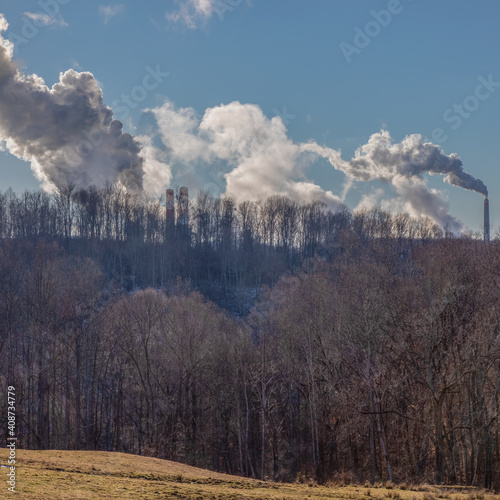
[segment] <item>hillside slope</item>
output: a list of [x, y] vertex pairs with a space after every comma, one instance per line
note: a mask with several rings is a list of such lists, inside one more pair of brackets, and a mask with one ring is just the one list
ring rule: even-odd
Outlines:
[[[348, 486], [340, 487], [325, 487], [301, 484], [282, 484], [260, 481], [217, 473], [165, 460], [120, 453], [88, 451], [41, 451], [17, 450], [16, 495], [11, 497], [30, 499], [66, 499], [70, 500], [95, 499], [235, 499], [357, 499], [380, 498], [406, 499], [461, 498], [500, 498], [482, 494], [454, 494], [431, 487], [425, 487], [426, 491], [416, 491]], [[0, 481], [0, 498], [9, 498], [5, 480]], [[0, 465], [7, 465], [7, 450], [0, 449]], [[1, 468], [2, 474], [6, 477], [7, 469]]]

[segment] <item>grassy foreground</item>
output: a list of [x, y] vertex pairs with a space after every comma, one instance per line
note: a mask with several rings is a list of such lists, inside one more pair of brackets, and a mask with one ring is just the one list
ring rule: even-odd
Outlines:
[[[17, 449], [16, 454], [16, 494], [9, 493], [7, 489], [7, 468], [0, 468], [0, 498], [51, 499], [66, 499], [70, 500], [85, 499], [232, 499], [376, 499], [431, 500], [440, 498], [472, 500], [477, 499], [494, 500], [500, 497], [476, 490], [466, 489], [457, 490], [426, 486], [415, 489], [391, 487], [333, 486], [329, 487], [303, 484], [282, 484], [260, 481], [217, 473], [164, 460], [119, 453], [79, 451], [31, 451]], [[7, 465], [7, 449], [0, 449], [0, 465]]]

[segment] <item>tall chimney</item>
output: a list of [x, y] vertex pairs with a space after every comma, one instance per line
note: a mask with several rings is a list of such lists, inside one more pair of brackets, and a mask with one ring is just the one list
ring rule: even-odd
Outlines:
[[175, 222], [175, 209], [174, 194], [174, 190], [172, 189], [167, 189], [166, 194], [166, 217], [167, 227], [171, 227], [174, 226]]
[[182, 225], [189, 225], [189, 216], [188, 193], [188, 187], [181, 187], [180, 189], [178, 223]]
[[484, 241], [489, 243], [490, 239], [490, 229], [489, 208], [489, 202], [488, 198], [485, 198], [484, 203]]

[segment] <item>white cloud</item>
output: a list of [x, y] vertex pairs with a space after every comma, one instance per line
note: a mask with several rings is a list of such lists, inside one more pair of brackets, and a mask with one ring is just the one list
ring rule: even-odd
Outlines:
[[168, 13], [166, 14], [166, 18], [171, 21], [185, 23], [190, 28], [194, 29], [199, 21], [203, 22], [212, 16], [215, 0], [184, 0], [181, 4], [176, 12]]
[[[191, 108], [176, 109], [172, 103], [167, 101], [163, 106], [150, 110], [156, 119], [160, 137], [165, 147], [168, 159], [162, 158], [164, 164], [167, 160], [172, 166], [173, 173], [182, 175], [195, 169], [197, 179], [207, 177], [212, 172], [212, 180], [216, 174], [213, 170], [214, 165], [226, 172], [224, 176], [226, 183], [225, 193], [239, 201], [263, 199], [273, 195], [284, 195], [304, 201], [322, 200], [333, 208], [341, 204], [341, 199], [333, 193], [324, 189], [307, 179], [305, 172], [311, 158], [305, 157], [299, 145], [295, 144], [287, 135], [287, 129], [279, 117], [267, 118], [258, 105], [235, 102], [207, 109], [201, 120]], [[204, 189], [203, 184], [198, 184], [197, 188]]]
[[111, 19], [116, 16], [121, 12], [122, 12], [124, 8], [124, 4], [119, 4], [117, 5], [113, 5], [105, 6], [103, 5], [99, 6], [99, 14], [103, 17], [103, 21], [106, 25], [110, 20]]
[[205, 22], [216, 13], [222, 21], [226, 13], [234, 11], [235, 8], [242, 4], [245, 0], [176, 0], [180, 5], [177, 11], [166, 13], [167, 20], [175, 22], [181, 22], [192, 29], [196, 28], [199, 24]]
[[143, 187], [145, 192], [158, 196], [162, 195], [166, 189], [170, 187], [172, 180], [172, 174], [170, 166], [167, 161], [167, 156], [165, 152], [154, 146], [151, 137], [147, 136], [139, 136], [135, 138], [141, 145], [141, 151], [140, 155], [144, 161], [143, 170]]
[[186, 108], [176, 109], [173, 103], [166, 101], [160, 108], [148, 109], [145, 111], [151, 111], [156, 119], [164, 145], [166, 146], [174, 160], [189, 164], [194, 162], [199, 159], [209, 161], [209, 149], [207, 144], [198, 134], [199, 120], [194, 109], [190, 108]]
[[[305, 150], [314, 152], [328, 160], [334, 168], [340, 170], [353, 179], [364, 181], [378, 180], [392, 185], [396, 196], [389, 205], [385, 199], [381, 205], [397, 207], [403, 206], [405, 211], [415, 217], [428, 217], [442, 227], [447, 226], [457, 232], [463, 229], [463, 224], [449, 213], [448, 204], [441, 192], [429, 188], [423, 176], [428, 173], [444, 175], [444, 182], [486, 195], [487, 189], [483, 182], [464, 171], [460, 158], [455, 154], [447, 155], [435, 144], [423, 142], [422, 135], [414, 134], [407, 136], [399, 143], [394, 143], [388, 131], [383, 130], [369, 137], [368, 142], [357, 149], [353, 158], [347, 162], [341, 159], [340, 152], [311, 143], [302, 146]], [[366, 208], [378, 202], [380, 191], [375, 191], [361, 199], [360, 207]]]
[[57, 17], [53, 17], [46, 14], [40, 13], [25, 12], [24, 14], [28, 19], [32, 20], [34, 24], [40, 27], [43, 26], [51, 26], [55, 25], [63, 27], [67, 27], [68, 23], [59, 15]]
[[[3, 67], [5, 63], [10, 64], [14, 51], [14, 46], [11, 42], [0, 35], [0, 69], [7, 72], [10, 70], [4, 70]], [[4, 15], [0, 12], [0, 34], [8, 29], [9, 25]], [[5, 75], [0, 70], [0, 78]], [[1, 59], [3, 57], [4, 60]]]
[[443, 228], [447, 227], [454, 232], [460, 232], [463, 228], [463, 224], [457, 219], [449, 213], [448, 204], [443, 193], [435, 189], [430, 189], [422, 178], [413, 176], [409, 177], [397, 174], [391, 181], [400, 199], [405, 201], [405, 211], [413, 217], [419, 218], [428, 217]]
[[384, 195], [384, 190], [381, 188], [377, 188], [368, 193], [363, 194], [358, 204], [354, 210], [369, 210], [377, 206], [379, 206]]
[[33, 171], [45, 189], [49, 190], [64, 185], [75, 185], [81, 187], [102, 186], [119, 182], [138, 192], [142, 190], [143, 167], [146, 160], [141, 153], [140, 143], [122, 130], [122, 123], [113, 119], [113, 111], [104, 105], [102, 90], [94, 76], [88, 72], [78, 72], [72, 69], [60, 74], [59, 81], [49, 88], [41, 77], [34, 74], [23, 74], [12, 59], [12, 45], [7, 43], [1, 34], [9, 25], [0, 13], [0, 141], [11, 154], [30, 163]]
[[[447, 201], [441, 192], [428, 187], [424, 174], [441, 174], [445, 182], [486, 195], [486, 188], [482, 182], [464, 171], [460, 158], [456, 154], [447, 155], [436, 145], [424, 142], [422, 136], [416, 134], [407, 136], [399, 143], [394, 143], [388, 131], [383, 130], [372, 135], [366, 144], [360, 146], [349, 161], [342, 159], [340, 151], [320, 145], [313, 141], [306, 143], [295, 143], [289, 136], [285, 125], [280, 117], [267, 118], [258, 105], [233, 102], [207, 109], [200, 119], [192, 108], [177, 108], [169, 100], [162, 106], [149, 110], [155, 117], [160, 138], [164, 145], [166, 157], [162, 159], [162, 164], [168, 163], [171, 174], [176, 178], [190, 174], [191, 179], [198, 179], [198, 188], [204, 189], [202, 179], [209, 176], [213, 179], [224, 172], [226, 194], [240, 201], [264, 199], [273, 195], [283, 195], [306, 202], [321, 200], [333, 209], [342, 202], [355, 181], [380, 181], [393, 190], [389, 196], [387, 190], [378, 188], [362, 197], [358, 209], [377, 205], [396, 211], [402, 210], [418, 218], [428, 217], [442, 227], [447, 226], [457, 232], [463, 229], [462, 223], [450, 214]], [[322, 158], [327, 159], [333, 168], [344, 173], [346, 178], [337, 195], [312, 182], [307, 175], [307, 167]]]

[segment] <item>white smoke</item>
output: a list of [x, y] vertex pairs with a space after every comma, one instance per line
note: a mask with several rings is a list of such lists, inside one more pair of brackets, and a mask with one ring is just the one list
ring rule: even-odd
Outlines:
[[199, 136], [199, 120], [194, 109], [188, 108], [175, 109], [173, 103], [167, 101], [159, 108], [144, 110], [153, 114], [157, 123], [163, 143], [174, 160], [182, 161], [183, 163], [190, 164], [200, 159], [209, 162], [211, 156], [208, 150], [206, 141]]
[[462, 162], [456, 154], [446, 155], [439, 146], [424, 141], [420, 134], [409, 135], [400, 143], [394, 144], [388, 131], [382, 130], [381, 132], [373, 134], [367, 143], [356, 150], [355, 155], [348, 163], [340, 159], [340, 153], [329, 148], [322, 147], [313, 142], [302, 145], [303, 150], [313, 152], [329, 160], [334, 168], [341, 170], [350, 177], [357, 180], [370, 181], [375, 179], [391, 183], [396, 174], [407, 178], [420, 177], [427, 173], [445, 175], [444, 181], [450, 184], [480, 193], [487, 196], [487, 188], [481, 180], [475, 178], [464, 171]]
[[[462, 162], [456, 154], [446, 155], [439, 146], [424, 141], [420, 134], [409, 135], [400, 143], [394, 143], [388, 131], [383, 130], [372, 135], [366, 144], [357, 149], [353, 158], [348, 162], [341, 159], [338, 151], [320, 146], [313, 142], [301, 145], [303, 150], [313, 152], [329, 160], [333, 167], [344, 172], [348, 177], [361, 181], [370, 181], [377, 180], [392, 184], [396, 193], [395, 205], [404, 205], [406, 211], [414, 217], [428, 217], [442, 227], [447, 227], [453, 231], [459, 231], [463, 229], [462, 223], [449, 213], [447, 202], [439, 191], [429, 188], [422, 176], [427, 173], [444, 175], [444, 181], [450, 184], [480, 193], [487, 197], [487, 189], [483, 182], [464, 171]], [[363, 199], [363, 204], [365, 207], [368, 199]]]
[[80, 187], [101, 186], [119, 181], [130, 189], [138, 191], [142, 189], [143, 161], [139, 143], [130, 135], [122, 131], [122, 123], [113, 119], [113, 111], [103, 104], [102, 91], [93, 75], [88, 72], [77, 72], [71, 69], [60, 74], [59, 82], [49, 89], [38, 75], [23, 75], [12, 60], [13, 49], [12, 44], [3, 38], [1, 33], [9, 27], [4, 15], [0, 14], [0, 140], [11, 154], [31, 163], [32, 170], [47, 190], [63, 185], [76, 185]]
[[267, 118], [258, 106], [236, 102], [207, 109], [202, 119], [196, 116], [195, 111], [189, 108], [176, 109], [172, 103], [167, 101], [163, 106], [151, 110], [157, 122], [161, 139], [168, 152], [169, 161], [177, 170], [189, 168], [195, 169], [201, 177], [211, 163], [224, 164], [227, 172], [224, 176], [226, 181], [225, 194], [232, 196], [238, 201], [249, 201], [263, 199], [272, 195], [283, 195], [306, 201], [322, 200], [333, 209], [343, 202], [338, 196], [307, 180], [305, 176], [305, 170], [309, 163], [298, 145], [288, 138], [286, 128], [280, 117]]
[[[408, 136], [399, 143], [394, 143], [388, 131], [373, 134], [365, 145], [361, 146], [350, 161], [343, 160], [340, 151], [319, 145], [315, 142], [295, 144], [288, 136], [285, 125], [279, 117], [267, 118], [258, 106], [236, 102], [207, 109], [201, 120], [191, 108], [178, 109], [168, 100], [163, 106], [151, 110], [157, 122], [160, 136], [167, 149], [173, 168], [190, 166], [200, 174], [211, 164], [222, 162], [225, 166], [226, 193], [238, 201], [262, 199], [271, 195], [279, 194], [306, 201], [323, 200], [332, 208], [341, 203], [353, 181], [381, 181], [392, 185], [395, 195], [392, 200], [381, 200], [382, 205], [400, 207], [413, 216], [430, 218], [439, 225], [458, 232], [463, 229], [462, 223], [449, 213], [447, 202], [440, 191], [428, 187], [423, 176], [427, 174], [441, 174], [447, 183], [487, 195], [486, 185], [464, 171], [461, 160], [456, 154], [446, 155], [439, 146], [426, 142], [417, 134]], [[334, 168], [346, 174], [347, 181], [340, 197], [307, 180], [305, 168], [319, 157], [327, 159]], [[365, 195], [361, 202], [363, 206], [380, 197], [380, 189], [375, 196]]]
[[167, 161], [167, 154], [159, 148], [153, 145], [153, 139], [149, 136], [138, 136], [136, 139], [141, 143], [141, 150], [140, 157], [144, 160], [143, 169], [143, 188], [146, 193], [154, 195], [158, 197], [163, 196], [165, 189], [171, 185], [172, 181], [172, 173]]
[[[455, 154], [447, 155], [436, 145], [424, 142], [420, 135], [411, 135], [396, 144], [385, 129], [372, 135], [367, 143], [359, 148], [351, 160], [343, 161], [340, 151], [313, 143], [294, 143], [289, 137], [281, 117], [267, 118], [258, 105], [234, 102], [207, 109], [201, 118], [191, 107], [178, 109], [168, 100], [162, 106], [150, 110], [163, 145], [160, 149], [151, 136], [136, 138], [122, 131], [122, 122], [113, 119], [113, 111], [103, 103], [102, 91], [92, 73], [69, 70], [61, 74], [59, 82], [49, 89], [38, 75], [23, 75], [12, 60], [14, 46], [1, 35], [9, 27], [5, 17], [0, 14], [0, 147], [29, 162], [34, 173], [48, 190], [64, 185], [75, 185], [79, 187], [98, 186], [120, 182], [132, 190], [160, 194], [178, 172], [198, 180], [198, 187], [204, 188], [199, 179], [221, 168], [225, 173], [225, 193], [240, 201], [263, 199], [272, 195], [283, 195], [304, 201], [323, 200], [331, 209], [341, 204], [353, 182], [378, 180], [391, 185], [395, 194], [390, 200], [380, 200], [383, 206], [402, 207], [413, 216], [430, 218], [438, 224], [459, 231], [462, 227], [461, 223], [449, 213], [448, 206], [441, 193], [428, 187], [424, 175], [428, 173], [444, 175], [444, 182], [487, 195], [486, 185], [464, 171], [460, 158]], [[307, 179], [307, 168], [320, 158], [325, 158], [334, 168], [346, 174], [346, 182], [339, 196]], [[375, 197], [365, 196], [362, 200], [363, 206], [380, 197], [378, 190]]]
[[388, 131], [384, 130], [371, 136], [367, 144], [357, 150], [354, 157], [349, 163], [349, 168], [345, 173], [355, 178], [366, 180], [376, 179], [391, 181], [396, 174], [407, 178], [418, 177], [426, 173], [445, 175], [444, 181], [450, 184], [487, 195], [487, 189], [483, 182], [473, 177], [464, 171], [462, 162], [456, 154], [446, 155], [439, 146], [423, 141], [422, 135], [417, 134], [409, 135], [400, 144], [394, 144]]
[[441, 227], [456, 233], [460, 232], [465, 229], [461, 221], [460, 221], [449, 213], [448, 205], [444, 198], [442, 193], [435, 189], [429, 189], [424, 180], [417, 176], [407, 176], [396, 174], [391, 180], [399, 199], [404, 202], [405, 211], [413, 217], [417, 218], [428, 217]]

